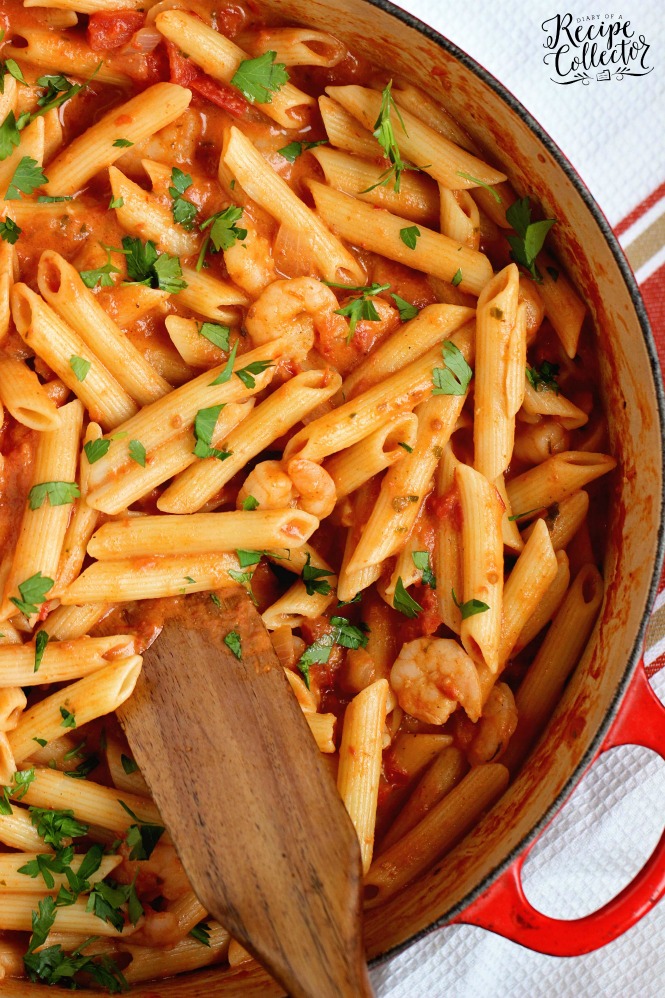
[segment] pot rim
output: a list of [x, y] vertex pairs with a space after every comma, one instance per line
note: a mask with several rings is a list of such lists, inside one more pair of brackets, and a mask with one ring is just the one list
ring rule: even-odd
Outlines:
[[370, 965], [375, 966], [400, 953], [438, 929], [448, 924], [488, 889], [540, 834], [567, 800], [594, 758], [614, 718], [641, 659], [645, 633], [653, 603], [657, 594], [665, 552], [665, 388], [655, 343], [645, 306], [633, 272], [606, 217], [567, 157], [535, 118], [503, 83], [499, 81], [483, 66], [438, 31], [388, 0], [363, 0], [368, 4], [394, 17], [432, 41], [488, 86], [528, 127], [549, 153], [574, 187], [599, 228], [614, 258], [628, 292], [640, 326], [649, 360], [656, 400], [660, 433], [661, 480], [660, 513], [654, 566], [640, 624], [622, 676], [606, 714], [587, 750], [556, 797], [538, 821], [502, 862], [442, 917], [372, 960]]

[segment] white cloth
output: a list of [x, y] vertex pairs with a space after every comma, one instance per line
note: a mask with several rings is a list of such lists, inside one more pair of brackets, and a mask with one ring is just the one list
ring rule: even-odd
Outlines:
[[[655, 69], [648, 76], [605, 80], [565, 85], [552, 82], [553, 71], [544, 63], [546, 34], [540, 24], [567, 11], [574, 19], [606, 13], [605, 6], [583, 2], [565, 5], [545, 0], [513, 0], [510, 4], [487, 0], [401, 0], [401, 6], [445, 35], [499, 79], [523, 103], [569, 158], [614, 227], [665, 181], [662, 123], [665, 106], [665, 73], [662, 60], [665, 44], [665, 20], [659, 0], [631, 0], [620, 8], [607, 4], [607, 12], [631, 21], [637, 37], [642, 34], [650, 48], [645, 61]], [[438, 930], [371, 971], [378, 998], [578, 998], [658, 998], [665, 995], [665, 906], [664, 902], [626, 934], [602, 949], [582, 957], [566, 959], [539, 955], [480, 928], [460, 925]], [[524, 870], [524, 889], [532, 904], [547, 914], [562, 918], [580, 917], [598, 908], [621, 890], [644, 863], [662, 832], [665, 809], [665, 762], [647, 750], [633, 746], [613, 750], [598, 762], [533, 850]], [[665, 700], [665, 671], [654, 679], [655, 690]]]

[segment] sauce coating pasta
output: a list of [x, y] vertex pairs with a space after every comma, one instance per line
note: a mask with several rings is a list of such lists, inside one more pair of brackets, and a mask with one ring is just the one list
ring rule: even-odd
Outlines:
[[110, 4], [102, 0], [53, 0], [39, 8], [7, 0], [1, 7], [4, 86], [0, 98], [0, 749], [0, 975], [53, 984], [72, 978], [118, 991], [130, 984], [216, 963], [235, 965], [249, 956], [198, 903], [113, 713], [133, 691], [144, 651], [159, 634], [165, 601], [242, 585], [259, 608], [279, 659], [359, 835], [368, 906], [380, 905], [442, 857], [497, 800], [539, 736], [586, 644], [603, 600], [602, 541], [607, 489], [597, 482], [612, 470], [586, 307], [543, 243], [553, 224], [527, 196], [519, 199], [492, 160], [433, 98], [349, 52], [343, 41], [325, 32], [276, 22], [249, 3]]

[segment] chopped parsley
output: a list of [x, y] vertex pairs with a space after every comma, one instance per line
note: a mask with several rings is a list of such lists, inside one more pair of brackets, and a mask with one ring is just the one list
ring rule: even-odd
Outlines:
[[182, 279], [182, 271], [179, 258], [165, 253], [159, 253], [153, 241], [149, 240], [144, 244], [140, 239], [126, 235], [122, 240], [122, 249], [116, 251], [121, 252], [125, 255], [129, 279], [126, 283], [138, 283], [155, 289], [159, 289], [172, 293], [177, 293], [187, 287], [187, 283]]
[[107, 254], [107, 259], [104, 265], [95, 269], [80, 272], [80, 276], [86, 287], [93, 289], [98, 285], [101, 287], [113, 287], [114, 284], [110, 274], [119, 274], [120, 270], [111, 263], [111, 252], [112, 248], [100, 243], [100, 244]]
[[174, 221], [189, 231], [193, 228], [194, 222], [198, 209], [193, 203], [182, 196], [193, 184], [191, 175], [185, 173], [177, 167], [173, 167], [171, 173], [171, 184], [168, 191], [172, 199], [172, 212]]
[[536, 259], [543, 246], [547, 234], [552, 226], [556, 223], [556, 219], [546, 219], [535, 222], [531, 222], [531, 205], [529, 197], [525, 197], [514, 202], [506, 211], [506, 219], [515, 231], [516, 235], [508, 235], [507, 239], [511, 247], [511, 256], [514, 261], [525, 268], [537, 283], [542, 283], [542, 277], [536, 265]]
[[243, 215], [243, 208], [235, 205], [231, 205], [225, 209], [209, 217], [199, 227], [202, 232], [210, 226], [210, 232], [204, 241], [200, 251], [195, 270], [200, 271], [203, 265], [205, 257], [208, 252], [217, 252], [230, 249], [236, 242], [244, 240], [247, 235], [247, 229], [237, 227], [237, 223]]
[[112, 440], [100, 438], [101, 439], [91, 440], [84, 444], [84, 451], [89, 464], [94, 464], [108, 453]]
[[9, 58], [0, 62], [0, 93], [4, 93], [4, 77], [5, 73], [9, 73], [13, 78], [23, 85], [27, 85], [22, 71], [14, 59]]
[[22, 583], [18, 585], [20, 599], [14, 597], [10, 597], [10, 601], [23, 613], [27, 616], [38, 612], [38, 606], [42, 604], [46, 601], [46, 593], [51, 589], [54, 584], [54, 580], [45, 576], [43, 576], [41, 572], [37, 572]]
[[62, 717], [61, 726], [67, 728], [73, 729], [77, 727], [77, 723], [75, 718], [75, 714], [62, 705], [59, 709]]
[[309, 646], [300, 658], [297, 664], [298, 669], [302, 675], [308, 688], [310, 688], [310, 665], [317, 663], [323, 664], [328, 662], [333, 646], [338, 644], [344, 647], [353, 649], [364, 648], [367, 644], [368, 638], [361, 628], [351, 625], [346, 617], [332, 616], [330, 620], [331, 629], [324, 634]]
[[294, 141], [276, 151], [289, 162], [294, 163], [297, 158], [304, 152], [324, 144], [329, 143], [327, 139], [310, 142], [302, 142]]
[[35, 777], [35, 770], [33, 766], [30, 770], [16, 771], [13, 776], [13, 785], [0, 788], [0, 815], [11, 815], [12, 811], [10, 799], [18, 801], [24, 797], [30, 785], [33, 781]]
[[50, 204], [66, 202], [74, 200], [73, 196], [52, 196], [40, 195], [37, 199], [37, 204]]
[[352, 292], [360, 292], [359, 296], [351, 299], [346, 305], [334, 312], [349, 319], [349, 333], [347, 337], [347, 344], [353, 338], [358, 321], [362, 320], [375, 321], [380, 321], [380, 317], [370, 297], [390, 289], [390, 284], [383, 284], [373, 283], [368, 286], [348, 286], [324, 281], [323, 283], [330, 287], [340, 288]]
[[11, 218], [7, 217], [5, 220], [0, 222], [0, 238], [12, 245], [16, 243], [22, 231], [21, 229]]
[[0, 160], [4, 160], [10, 156], [14, 148], [19, 146], [20, 140], [20, 134], [16, 119], [13, 111], [9, 111], [0, 128]]
[[197, 457], [202, 458], [213, 457], [223, 461], [230, 456], [230, 452], [220, 450], [211, 446], [212, 437], [219, 415], [224, 407], [224, 403], [200, 410], [196, 414], [194, 422], [194, 434], [196, 442], [193, 452]]
[[28, 494], [29, 506], [32, 511], [41, 507], [47, 498], [51, 507], [69, 504], [73, 503], [76, 498], [80, 497], [80, 488], [75, 482], [51, 481], [34, 485]]
[[69, 365], [78, 381], [80, 382], [84, 381], [91, 367], [91, 362], [76, 355], [72, 355], [69, 360]]
[[138, 766], [134, 759], [127, 756], [123, 753], [121, 756], [121, 764], [124, 771], [126, 775], [131, 775], [137, 771], [139, 767]]
[[539, 369], [535, 367], [526, 366], [526, 377], [532, 387], [537, 391], [553, 391], [558, 395], [560, 390], [556, 377], [559, 371], [559, 365], [544, 361]]
[[393, 607], [408, 618], [413, 619], [419, 615], [423, 608], [416, 600], [411, 597], [404, 586], [401, 575], [397, 580], [393, 596]]
[[199, 334], [225, 352], [229, 351], [229, 345], [230, 327], [210, 322], [204, 322], [199, 329]]
[[233, 629], [224, 637], [224, 643], [238, 660], [242, 660], [242, 654], [241, 639], [239, 633]]
[[201, 921], [189, 932], [189, 936], [193, 938], [204, 946], [210, 947], [210, 934], [211, 930], [209, 924], [205, 921]]
[[124, 206], [124, 197], [119, 197], [117, 198], [111, 198], [109, 205], [109, 209], [118, 209]]
[[42, 629], [37, 632], [35, 639], [35, 652], [34, 673], [38, 672], [41, 664], [46, 647], [49, 641], [49, 636], [48, 632]]
[[311, 565], [311, 557], [309, 552], [306, 553], [306, 561], [302, 571], [301, 577], [308, 595], [311, 596], [318, 594], [325, 596], [329, 595], [332, 590], [330, 584], [326, 581], [322, 581], [326, 577], [334, 576], [335, 572], [320, 568]]
[[392, 292], [390, 296], [394, 300], [398, 310], [400, 319], [403, 323], [418, 316], [419, 309], [406, 301], [398, 295]]
[[231, 80], [231, 85], [237, 88], [250, 103], [272, 103], [272, 94], [280, 90], [290, 79], [285, 64], [275, 63], [276, 51], [269, 51], [256, 58], [243, 60], [238, 67]]
[[465, 602], [461, 602], [457, 600], [454, 589], [451, 592], [453, 601], [460, 611], [462, 619], [463, 620], [480, 613], [486, 612], [490, 609], [489, 605], [475, 598]]
[[460, 396], [465, 394], [473, 375], [473, 371], [455, 344], [448, 340], [444, 342], [442, 350], [445, 367], [433, 369], [433, 395], [453, 395]]
[[227, 359], [226, 365], [220, 373], [210, 385], [211, 386], [223, 384], [229, 381], [232, 374], [239, 343], [237, 339]]
[[255, 361], [235, 372], [247, 389], [253, 389], [256, 384], [254, 376], [262, 373], [266, 370], [274, 365], [269, 361]]
[[154, 849], [165, 830], [164, 827], [151, 823], [143, 823], [124, 801], [118, 799], [119, 804], [136, 823], [128, 827], [126, 835], [126, 843], [130, 849], [129, 860], [145, 860], [149, 859]]
[[100, 919], [113, 925], [118, 931], [122, 931], [125, 924], [125, 916], [124, 905], [127, 905], [126, 912], [130, 922], [135, 926], [143, 913], [143, 908], [136, 893], [135, 884], [136, 876], [132, 884], [122, 885], [110, 880], [97, 882], [92, 888], [86, 907], [86, 912], [91, 912]]
[[144, 446], [139, 440], [130, 440], [128, 447], [130, 458], [142, 467], [146, 467], [146, 451]]
[[413, 453], [413, 447], [409, 445], [405, 442], [400, 441], [399, 443], [398, 441], [398, 446], [402, 447], [407, 453]]
[[412, 551], [412, 558], [414, 565], [422, 574], [422, 581], [423, 585], [427, 585], [432, 589], [436, 589], [436, 578], [432, 570], [430, 562], [430, 555], [428, 551]]
[[463, 279], [463, 276], [461, 268], [458, 268], [451, 281], [452, 286], [457, 287], [459, 286]]
[[45, 808], [29, 807], [31, 822], [46, 845], [51, 845], [55, 850], [59, 850], [71, 839], [86, 835], [88, 831], [88, 826], [77, 821], [72, 810], [67, 809], [55, 810]]
[[391, 165], [381, 176], [376, 184], [359, 193], [367, 193], [377, 187], [386, 185], [394, 176], [394, 192], [400, 192], [401, 175], [406, 168], [401, 156], [397, 143], [391, 118], [391, 110], [394, 110], [405, 134], [406, 130], [402, 116], [392, 96], [392, 79], [382, 91], [382, 100], [379, 115], [374, 125], [373, 134], [379, 143]]
[[5, 195], [5, 200], [20, 200], [20, 192], [29, 195], [37, 188], [47, 183], [48, 179], [43, 172], [37, 161], [28, 156], [24, 156], [19, 162], [11, 179]]
[[468, 173], [461, 171], [457, 171], [457, 175], [470, 182], [487, 190], [496, 202], [500, 204], [502, 203], [502, 199], [498, 192], [491, 186], [485, 182], [479, 179], [474, 177]]
[[259, 504], [258, 500], [254, 496], [248, 495], [242, 502], [242, 509], [245, 511], [252, 511], [258, 508]]
[[112, 143], [114, 147], [121, 148], [126, 148], [130, 147], [134, 145], [134, 143], [124, 138], [118, 138]]
[[402, 228], [399, 233], [401, 241], [409, 248], [415, 250], [417, 241], [421, 234], [420, 229], [414, 225], [408, 227]]
[[65, 953], [59, 943], [36, 951], [29, 950], [24, 957], [24, 962], [30, 978], [33, 982], [40, 981], [49, 985], [61, 984], [68, 989], [75, 989], [76, 985], [74, 979], [75, 975], [81, 972], [98, 984], [106, 988], [110, 994], [119, 994], [129, 989], [129, 985], [114, 960], [105, 954], [94, 958], [84, 955], [81, 951], [94, 940], [92, 936], [70, 953]]

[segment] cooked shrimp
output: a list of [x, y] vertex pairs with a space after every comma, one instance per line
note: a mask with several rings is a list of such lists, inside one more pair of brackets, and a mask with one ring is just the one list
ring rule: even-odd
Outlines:
[[482, 716], [475, 728], [475, 734], [467, 751], [467, 758], [471, 765], [497, 761], [505, 750], [517, 724], [518, 716], [514, 698], [511, 690], [505, 683], [499, 682], [494, 686], [482, 711]]
[[309, 460], [294, 458], [288, 462], [287, 472], [297, 494], [296, 507], [321, 519], [330, 515], [336, 503], [336, 489], [332, 477], [320, 466]]
[[237, 241], [229, 248], [224, 251], [224, 259], [230, 279], [252, 297], [258, 297], [275, 279], [275, 268], [270, 240], [258, 232], [248, 214], [244, 212], [241, 225], [246, 228], [247, 236], [241, 241]]
[[245, 480], [237, 496], [237, 508], [241, 509], [244, 501], [251, 496], [257, 501], [259, 507], [263, 509], [283, 509], [292, 505], [293, 495], [293, 487], [290, 477], [283, 471], [280, 461], [269, 460], [259, 463], [249, 474]]
[[333, 291], [319, 281], [309, 277], [301, 277], [288, 280], [276, 281], [268, 286], [249, 310], [246, 320], [246, 328], [255, 346], [281, 337], [289, 341], [289, 356], [297, 363], [302, 363], [315, 344], [316, 334], [325, 331], [326, 336], [332, 325], [343, 342], [349, 330], [343, 317], [334, 313], [339, 306]]
[[413, 717], [432, 724], [443, 724], [453, 712], [459, 703], [473, 720], [477, 720], [481, 710], [481, 692], [476, 668], [472, 660], [456, 641], [449, 639], [422, 637], [404, 644], [391, 669], [390, 683], [397, 696], [400, 707]]

